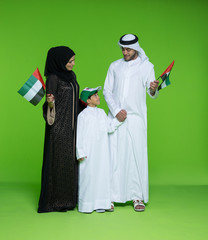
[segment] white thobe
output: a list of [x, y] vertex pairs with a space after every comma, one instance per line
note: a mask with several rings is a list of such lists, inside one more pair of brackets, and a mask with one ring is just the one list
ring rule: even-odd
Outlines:
[[97, 209], [111, 209], [110, 184], [110, 157], [109, 142], [108, 133], [114, 132], [121, 123], [115, 118], [113, 120], [109, 119], [103, 109], [100, 109], [96, 107], [89, 107], [89, 106], [81, 112], [78, 116], [77, 131], [77, 143], [76, 147], [77, 153], [77, 159], [84, 158], [84, 160], [80, 162], [79, 167], [79, 175], [78, 208], [79, 212], [91, 212]]
[[148, 202], [149, 193], [148, 188], [148, 170], [147, 147], [147, 120], [146, 97], [146, 90], [153, 99], [158, 95], [158, 90], [152, 97], [149, 90], [151, 82], [155, 80], [154, 66], [147, 60], [143, 61], [137, 56], [137, 59], [126, 62], [124, 59], [120, 59], [112, 63], [109, 68], [105, 82], [103, 93], [109, 108], [109, 116], [114, 118], [121, 109], [125, 109], [127, 112], [127, 118], [115, 133], [110, 136], [112, 160], [112, 180], [111, 184], [112, 188], [111, 195], [111, 200], [115, 202], [119, 202], [123, 203], [132, 200], [144, 200], [144, 202]]

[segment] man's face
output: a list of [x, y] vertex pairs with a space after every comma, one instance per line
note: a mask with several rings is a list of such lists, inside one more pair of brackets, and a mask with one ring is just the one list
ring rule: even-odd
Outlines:
[[125, 61], [129, 61], [134, 60], [136, 59], [138, 55], [137, 51], [133, 50], [134, 49], [126, 48], [122, 47], [122, 51], [124, 58]]

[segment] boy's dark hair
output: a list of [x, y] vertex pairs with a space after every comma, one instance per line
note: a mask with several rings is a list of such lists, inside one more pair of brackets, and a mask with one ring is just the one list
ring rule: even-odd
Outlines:
[[92, 98], [90, 97], [97, 93], [99, 92], [97, 91], [95, 92], [90, 96], [87, 98], [90, 99]]

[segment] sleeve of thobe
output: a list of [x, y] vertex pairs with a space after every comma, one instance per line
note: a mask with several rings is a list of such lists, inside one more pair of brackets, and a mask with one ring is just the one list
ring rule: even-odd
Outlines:
[[76, 149], [76, 153], [77, 159], [84, 158], [87, 156], [85, 149], [85, 134], [84, 136], [85, 130], [85, 118], [81, 116], [78, 116], [77, 127], [77, 132]]
[[109, 68], [105, 81], [103, 93], [104, 96], [110, 111], [114, 117], [121, 111], [121, 109], [116, 103], [113, 96], [114, 80], [115, 80], [114, 77], [112, 64]]
[[107, 127], [108, 133], [112, 133], [116, 131], [118, 127], [123, 123], [121, 122], [119, 122], [116, 117], [112, 119], [108, 117], [104, 111], [103, 109], [103, 118], [104, 116], [106, 123], [107, 121]]
[[112, 133], [116, 131], [118, 127], [123, 123], [121, 122], [119, 122], [116, 117], [112, 119], [110, 119], [110, 118], [106, 116], [108, 121], [108, 133]]
[[151, 98], [157, 98], [159, 93], [159, 92], [157, 89], [154, 95], [152, 96], [150, 93], [150, 82], [153, 82], [155, 79], [155, 74], [153, 66], [147, 78], [146, 84], [147, 92]]

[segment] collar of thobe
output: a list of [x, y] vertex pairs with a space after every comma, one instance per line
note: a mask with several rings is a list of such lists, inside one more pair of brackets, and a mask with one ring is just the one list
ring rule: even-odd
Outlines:
[[97, 107], [93, 107], [87, 106], [87, 109], [91, 111], [97, 111]]
[[144, 62], [139, 56], [135, 59], [136, 60], [126, 61], [123, 59], [124, 64], [128, 67], [130, 67], [136, 65], [140, 65]]

